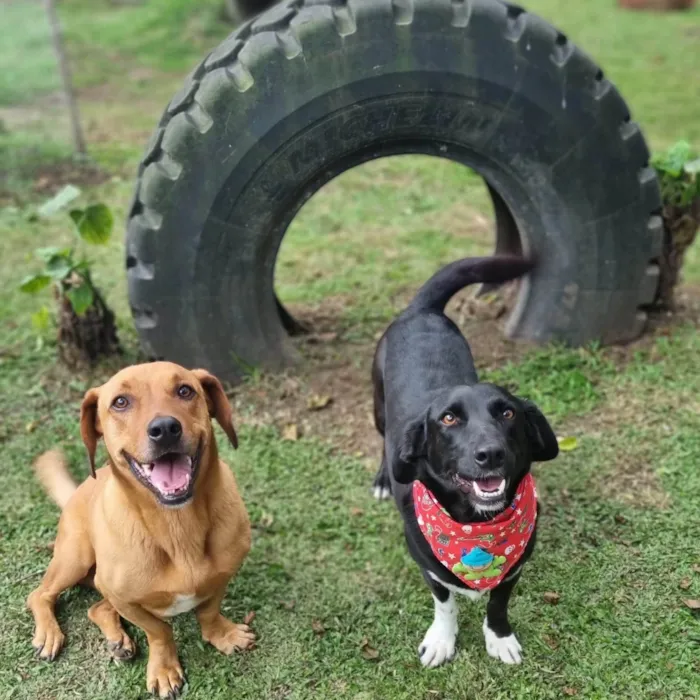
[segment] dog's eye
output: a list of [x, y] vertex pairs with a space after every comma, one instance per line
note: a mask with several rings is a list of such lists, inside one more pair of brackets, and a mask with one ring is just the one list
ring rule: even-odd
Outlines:
[[457, 419], [455, 415], [450, 412], [447, 412], [441, 417], [440, 422], [444, 425], [449, 427], [454, 425], [457, 423]]
[[129, 405], [128, 399], [124, 396], [120, 395], [113, 399], [112, 404], [111, 404], [113, 408], [120, 411], [126, 409]]
[[502, 413], [503, 417], [507, 420], [513, 420], [515, 416], [515, 412], [511, 409], [507, 408], [509, 409], [505, 409]]
[[177, 393], [180, 398], [185, 399], [190, 399], [195, 393], [193, 388], [188, 385], [182, 384], [178, 389]]

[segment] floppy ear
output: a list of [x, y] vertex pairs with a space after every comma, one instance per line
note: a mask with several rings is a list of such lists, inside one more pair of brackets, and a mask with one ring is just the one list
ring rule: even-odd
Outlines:
[[88, 455], [91, 476], [96, 479], [95, 460], [95, 454], [98, 441], [102, 434], [98, 424], [98, 416], [97, 412], [99, 393], [99, 388], [93, 388], [86, 392], [81, 406], [80, 417], [80, 426], [81, 436], [87, 451]]
[[420, 418], [409, 423], [405, 429], [398, 448], [398, 455], [394, 461], [393, 470], [395, 480], [400, 483], [407, 484], [417, 480], [422, 472], [421, 462], [427, 455], [427, 427], [425, 418]]
[[218, 379], [205, 370], [200, 369], [192, 371], [202, 386], [205, 392], [209, 409], [210, 416], [216, 419], [226, 434], [234, 448], [238, 448], [238, 439], [233, 425], [231, 405], [226, 395], [222, 385]]
[[532, 460], [536, 462], [548, 461], [554, 459], [559, 454], [559, 446], [555, 435], [547, 420], [534, 403], [524, 400], [526, 432], [529, 440], [532, 452]]

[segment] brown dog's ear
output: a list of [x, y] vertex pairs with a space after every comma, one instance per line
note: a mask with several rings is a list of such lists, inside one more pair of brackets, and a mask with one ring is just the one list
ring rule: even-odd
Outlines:
[[96, 479], [95, 460], [95, 454], [98, 440], [102, 436], [98, 426], [98, 419], [97, 410], [99, 394], [99, 389], [92, 387], [85, 395], [81, 406], [80, 423], [81, 436], [88, 454], [91, 476]]
[[238, 448], [238, 439], [233, 425], [232, 412], [231, 406], [226, 395], [222, 385], [218, 379], [205, 370], [200, 369], [192, 371], [204, 389], [207, 399], [210, 415], [217, 420], [225, 432], [234, 448]]

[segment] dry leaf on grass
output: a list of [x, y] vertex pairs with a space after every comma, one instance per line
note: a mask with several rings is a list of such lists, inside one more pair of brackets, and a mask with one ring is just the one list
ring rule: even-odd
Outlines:
[[312, 630], [317, 636], [322, 637], [325, 633], [325, 628], [323, 624], [320, 620], [312, 620]]
[[368, 638], [364, 637], [361, 643], [361, 653], [363, 657], [367, 660], [376, 660], [379, 656], [379, 652], [374, 648], [370, 645]]
[[309, 410], [316, 411], [321, 410], [325, 408], [331, 404], [333, 400], [331, 396], [314, 394], [315, 395], [310, 396], [307, 402], [307, 406]]
[[693, 573], [694, 572], [700, 574], [700, 564], [696, 564], [692, 566]]
[[549, 635], [544, 635], [543, 638], [546, 644], [553, 650], [555, 650], [559, 648], [559, 642], [553, 637]]
[[578, 694], [578, 692], [575, 688], [571, 687], [565, 687], [563, 690], [564, 694], [568, 696], [574, 696]]
[[544, 593], [543, 597], [545, 602], [550, 604], [555, 605], [559, 603], [561, 597], [559, 593], [549, 591]]
[[679, 583], [679, 587], [683, 590], [687, 590], [689, 589], [691, 585], [691, 581], [690, 577], [684, 577]]
[[282, 432], [282, 439], [289, 441], [297, 441], [299, 436], [299, 432], [297, 424], [292, 423], [285, 426]]
[[362, 508], [356, 507], [352, 507], [350, 510], [351, 515], [356, 516], [360, 516], [364, 514], [364, 510]]
[[694, 599], [684, 599], [683, 602], [688, 608], [694, 611], [696, 611], [700, 610], [700, 600]]

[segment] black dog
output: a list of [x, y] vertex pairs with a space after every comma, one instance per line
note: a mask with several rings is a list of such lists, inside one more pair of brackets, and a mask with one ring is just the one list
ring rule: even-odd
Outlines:
[[[454, 592], [478, 599], [484, 592], [467, 585], [437, 557], [419, 522], [414, 504], [414, 479], [422, 483], [464, 532], [472, 532], [471, 524], [489, 526], [495, 518], [505, 517], [516, 508], [514, 501], [533, 462], [554, 459], [558, 453], [558, 441], [544, 416], [532, 403], [515, 397], [503, 388], [479, 382], [469, 346], [455, 324], [443, 314], [449, 299], [464, 286], [477, 283], [498, 284], [517, 278], [533, 269], [534, 261], [515, 257], [461, 259], [440, 270], [420, 290], [406, 310], [390, 325], [378, 344], [373, 367], [375, 425], [385, 441], [381, 466], [375, 480], [375, 496], [386, 499], [392, 491], [404, 522], [407, 545], [432, 592], [435, 605], [435, 618], [418, 650], [422, 665], [434, 667], [454, 657], [457, 630], [457, 611]], [[535, 544], [536, 494], [532, 486], [533, 520], [524, 550], [501, 581], [491, 589], [483, 630], [488, 654], [507, 663], [520, 663], [522, 651], [508, 620], [507, 609], [510, 595]], [[442, 534], [446, 543], [455, 532]]]

